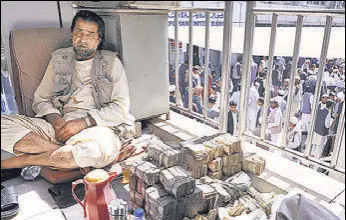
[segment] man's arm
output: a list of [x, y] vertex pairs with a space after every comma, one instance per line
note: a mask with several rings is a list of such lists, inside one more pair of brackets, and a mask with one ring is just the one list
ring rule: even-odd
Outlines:
[[[66, 123], [63, 118], [60, 111], [54, 106], [52, 102], [53, 98], [53, 92], [54, 86], [55, 76], [52, 65], [52, 62], [50, 62], [47, 67], [45, 74], [40, 84], [35, 92], [33, 102], [32, 108], [36, 114], [36, 117], [40, 117], [44, 119], [52, 125], [54, 129], [55, 133], [56, 139], [62, 142], [64, 142], [68, 139], [73, 135], [80, 132], [82, 130], [87, 127], [84, 119], [80, 119], [72, 120]], [[95, 124], [93, 119], [89, 120]]]
[[53, 127], [57, 134], [57, 130], [61, 128], [65, 123], [65, 121], [61, 116], [60, 114], [54, 113], [50, 113], [52, 114], [45, 115], [43, 118], [51, 124], [52, 124]]
[[[45, 116], [50, 114], [61, 115], [60, 111], [56, 108], [54, 106], [52, 102], [53, 97], [54, 81], [55, 75], [53, 71], [52, 62], [51, 60], [49, 64], [48, 63], [47, 69], [43, 78], [40, 84], [37, 88], [34, 94], [33, 102], [32, 107], [33, 111], [36, 113], [35, 117], [45, 117]], [[49, 117], [49, 119], [53, 119], [51, 118]]]

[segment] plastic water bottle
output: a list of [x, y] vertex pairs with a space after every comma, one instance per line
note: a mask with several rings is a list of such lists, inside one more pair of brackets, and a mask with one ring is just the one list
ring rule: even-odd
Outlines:
[[134, 212], [134, 216], [135, 216], [134, 220], [145, 220], [145, 218], [144, 214], [145, 214], [143, 209], [141, 208], [137, 208]]

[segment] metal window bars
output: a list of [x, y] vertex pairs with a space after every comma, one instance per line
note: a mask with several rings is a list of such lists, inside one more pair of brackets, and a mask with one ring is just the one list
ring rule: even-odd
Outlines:
[[223, 37], [222, 70], [221, 74], [222, 78], [221, 84], [220, 115], [220, 132], [227, 132], [228, 110], [229, 87], [230, 71], [231, 46], [232, 38], [232, 29], [233, 7], [233, 1], [226, 1], [225, 5], [224, 26]]
[[[175, 11], [175, 53], [176, 60], [175, 65], [176, 83], [176, 104], [170, 106], [180, 110], [189, 115], [214, 127], [218, 126], [222, 133], [226, 130], [227, 118], [229, 76], [230, 72], [229, 63], [230, 65], [232, 23], [233, 4], [227, 0], [224, 10], [217, 9], [193, 8], [180, 8], [161, 10], [163, 9], [99, 8], [86, 7], [82, 9], [91, 10], [103, 15], [126, 14], [166, 14], [170, 11]], [[193, 28], [193, 12], [203, 12], [207, 13], [206, 20], [205, 46], [206, 50], [204, 72], [205, 70], [205, 88], [208, 88], [208, 77], [207, 79], [209, 56], [209, 37], [210, 33], [209, 26], [210, 12], [225, 12], [223, 47], [223, 55], [227, 54], [227, 56], [223, 56], [223, 67], [222, 71], [223, 77], [222, 81], [221, 96], [222, 106], [219, 126], [217, 122], [206, 117], [207, 95], [208, 91], [204, 91], [204, 107], [203, 116], [192, 111], [192, 76], [193, 54], [193, 44], [192, 40]], [[262, 8], [255, 8], [255, 2], [247, 1], [246, 21], [245, 25], [246, 31], [244, 42], [244, 52], [243, 56], [244, 60], [244, 73], [249, 73], [252, 60], [253, 35], [255, 26], [255, 15], [272, 15], [272, 21], [269, 50], [268, 65], [268, 73], [272, 72], [277, 26], [278, 16], [297, 16], [297, 24], [294, 53], [292, 60], [292, 67], [290, 78], [289, 103], [292, 103], [292, 87], [294, 78], [291, 77], [296, 73], [296, 64], [299, 54], [299, 48], [298, 46], [301, 33], [302, 23], [304, 16], [327, 16], [327, 20], [320, 59], [320, 66], [324, 66], [327, 52], [333, 17], [345, 17], [345, 9], [298, 9], [284, 9]], [[311, 150], [311, 134], [308, 138], [306, 152], [303, 154], [299, 152], [283, 148], [284, 146], [278, 146], [274, 145], [265, 139], [265, 110], [262, 114], [262, 125], [260, 137], [254, 136], [246, 132], [246, 111], [241, 111], [240, 123], [241, 127], [240, 132], [244, 137], [248, 137], [267, 147], [276, 149], [292, 156], [295, 156], [304, 161], [314, 165], [319, 166], [329, 171], [337, 172], [345, 175], [345, 170], [337, 166], [339, 156], [342, 142], [343, 135], [337, 135], [333, 151], [334, 153], [331, 163], [326, 163], [310, 156]], [[179, 85], [179, 72], [178, 15], [178, 11], [190, 11], [189, 22], [189, 74], [189, 103], [188, 110], [181, 105], [181, 97]], [[242, 109], [247, 109], [250, 84], [249, 74], [243, 74], [241, 91], [242, 95], [240, 101]], [[317, 83], [317, 88], [316, 88], [313, 113], [309, 130], [312, 134], [313, 125], [316, 119], [316, 106], [318, 102], [321, 83]], [[337, 134], [341, 134], [345, 129], [345, 103], [339, 121]], [[268, 88], [270, 88], [271, 82], [271, 74], [267, 74], [269, 78], [266, 82], [266, 87], [265, 100], [263, 109], [268, 109], [269, 97]], [[283, 137], [287, 132], [288, 117], [290, 110], [286, 110], [286, 118], [284, 126]], [[321, 82], [321, 76], [323, 72], [323, 67], [319, 69], [318, 77], [318, 82]], [[79, 6], [73, 6], [74, 9], [79, 9]]]
[[[333, 172], [338, 172], [344, 175], [345, 173], [344, 169], [336, 167], [342, 142], [340, 134], [335, 142], [333, 159], [331, 164], [330, 164], [309, 156], [311, 152], [311, 141], [314, 123], [316, 119], [317, 106], [321, 89], [322, 75], [324, 71], [324, 67], [327, 54], [333, 17], [345, 17], [345, 10], [301, 10], [279, 9], [262, 9], [255, 8], [255, 2], [247, 2], [243, 54], [243, 68], [241, 82], [241, 95], [240, 106], [241, 108], [239, 122], [240, 127], [239, 132], [241, 136], [252, 138], [267, 147], [276, 149], [292, 156], [300, 158], [301, 160]], [[273, 69], [273, 61], [276, 38], [278, 18], [279, 15], [284, 15], [297, 16], [297, 23], [293, 55], [292, 58], [292, 68], [290, 74], [290, 85], [283, 129], [282, 138], [286, 139], [287, 130], [292, 102], [293, 97], [294, 81], [297, 70], [297, 66], [299, 57], [299, 51], [303, 26], [303, 20], [304, 16], [327, 16], [322, 48], [320, 59], [320, 66], [318, 74], [317, 85], [313, 107], [313, 112], [309, 129], [309, 134], [307, 143], [307, 147], [304, 154], [290, 149], [284, 149], [285, 144], [278, 146], [274, 145], [265, 139], [266, 121], [266, 113], [265, 109], [268, 109], [270, 95], [271, 77], [271, 73]], [[209, 40], [210, 31], [209, 28], [210, 11], [191, 9], [189, 19], [189, 98], [189, 104], [188, 109], [180, 108], [186, 113], [190, 112], [192, 115], [208, 124], [216, 126], [207, 116], [207, 108], [208, 88]], [[262, 124], [260, 137], [254, 136], [246, 132], [246, 122], [248, 102], [250, 83], [250, 72], [252, 60], [252, 53], [255, 24], [255, 16], [260, 14], [272, 15], [272, 21], [269, 50], [265, 98], [262, 114]], [[205, 53], [205, 65], [204, 69], [205, 73], [204, 77], [205, 85], [203, 102], [204, 106], [203, 115], [192, 112], [192, 63], [193, 59], [192, 20], [192, 12], [202, 11], [206, 12]], [[229, 89], [231, 49], [232, 29], [232, 22], [233, 6], [232, 2], [226, 1], [224, 13], [224, 24], [222, 72], [221, 97], [220, 115], [219, 128], [222, 133], [227, 131]], [[344, 131], [344, 107], [341, 115], [340, 122], [337, 133]], [[176, 30], [175, 38], [176, 45], [178, 41]], [[178, 77], [177, 60], [176, 62], [176, 73]], [[174, 23], [177, 27], [178, 22]], [[211, 10], [214, 12], [220, 10]], [[178, 16], [176, 11], [176, 17]]]

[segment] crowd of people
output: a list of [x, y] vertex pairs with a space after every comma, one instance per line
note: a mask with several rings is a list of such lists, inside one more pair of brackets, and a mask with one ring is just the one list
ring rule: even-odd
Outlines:
[[[265, 98], [268, 63], [267, 57], [253, 57], [250, 73], [250, 83], [246, 125], [246, 129], [255, 135], [260, 136], [262, 122], [266, 123], [265, 137], [274, 144], [302, 152], [305, 152], [307, 134], [312, 131], [312, 151], [311, 155], [317, 158], [329, 159], [332, 151], [343, 105], [345, 93], [345, 59], [327, 59], [323, 70], [321, 92], [317, 102], [316, 119], [313, 130], [309, 131], [313, 106], [317, 84], [317, 78], [319, 67], [319, 60], [315, 58], [299, 58], [296, 74], [295, 73], [291, 106], [287, 106], [290, 86], [290, 77], [292, 65], [292, 61], [290, 57], [275, 56], [273, 65], [269, 90], [270, 100], [265, 120], [261, 120]], [[229, 94], [228, 133], [237, 136], [239, 124], [241, 79], [242, 75], [242, 56], [238, 55], [236, 61], [231, 67], [229, 83]], [[211, 71], [208, 75], [208, 91], [206, 115], [211, 119], [218, 120], [220, 115], [221, 81], [222, 76], [218, 79], [215, 71]], [[192, 76], [192, 111], [203, 114], [203, 107], [205, 83], [205, 78], [203, 70], [199, 65], [194, 65]], [[188, 60], [179, 67], [179, 90], [184, 108], [188, 108], [189, 83], [188, 78]], [[170, 82], [170, 102], [176, 103], [174, 71], [172, 67]], [[286, 137], [281, 136], [286, 116], [289, 117]]]

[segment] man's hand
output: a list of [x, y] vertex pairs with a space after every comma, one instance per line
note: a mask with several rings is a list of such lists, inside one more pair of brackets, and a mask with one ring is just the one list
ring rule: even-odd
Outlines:
[[66, 122], [60, 129], [59, 128], [56, 134], [56, 139], [62, 142], [64, 142], [74, 135], [80, 132], [84, 129], [87, 128], [87, 125], [84, 118], [79, 118], [81, 119], [77, 119]]
[[55, 132], [55, 136], [57, 134], [59, 129], [66, 123], [64, 119], [58, 114], [54, 113], [50, 114], [49, 114], [44, 117], [45, 120], [49, 122], [53, 127]]

